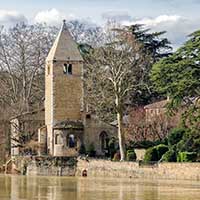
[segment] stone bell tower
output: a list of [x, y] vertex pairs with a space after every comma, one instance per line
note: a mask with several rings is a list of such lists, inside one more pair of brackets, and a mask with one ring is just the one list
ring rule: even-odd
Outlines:
[[81, 56], [76, 43], [73, 39], [68, 30], [64, 19], [64, 21], [60, 31], [52, 47], [46, 60], [45, 77], [45, 122], [47, 129], [47, 144], [50, 155], [54, 155], [54, 142], [55, 138], [54, 133], [54, 128], [55, 124], [67, 120], [75, 121], [82, 120], [83, 102], [83, 59]]

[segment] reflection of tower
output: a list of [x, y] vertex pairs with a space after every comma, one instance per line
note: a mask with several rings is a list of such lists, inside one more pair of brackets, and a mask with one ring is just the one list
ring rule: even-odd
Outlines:
[[83, 58], [82, 58], [75, 42], [70, 34], [64, 21], [61, 29], [52, 47], [46, 60], [45, 77], [45, 122], [47, 129], [48, 148], [51, 155], [54, 155], [54, 133], [53, 129], [55, 124], [66, 120], [70, 120], [74, 121], [81, 120], [82, 116], [83, 106], [83, 82], [82, 78], [83, 74]]
[[144, 200], [153, 199], [151, 200], [155, 199], [158, 199], [158, 188], [156, 182], [156, 180], [149, 180], [151, 181], [145, 180], [138, 180], [138, 181], [135, 186], [136, 190], [135, 192], [136, 196], [135, 194], [135, 199], [140, 199]]
[[11, 200], [19, 199], [20, 197], [20, 190], [19, 192], [20, 188], [20, 180], [19, 176], [11, 176], [11, 190], [10, 192]]

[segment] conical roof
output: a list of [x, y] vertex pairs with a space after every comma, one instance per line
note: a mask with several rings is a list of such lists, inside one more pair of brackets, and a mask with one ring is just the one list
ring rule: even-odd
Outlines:
[[73, 61], [83, 61], [83, 59], [78, 49], [77, 43], [74, 41], [72, 37], [67, 28], [65, 20], [63, 20], [63, 24], [59, 33], [49, 53], [47, 57], [47, 61], [54, 61], [52, 60], [61, 61], [68, 61], [66, 60]]

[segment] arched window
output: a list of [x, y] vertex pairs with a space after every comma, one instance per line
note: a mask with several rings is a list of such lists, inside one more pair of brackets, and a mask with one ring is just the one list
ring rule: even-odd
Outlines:
[[75, 148], [77, 146], [77, 142], [76, 137], [72, 134], [70, 134], [67, 138], [67, 146], [70, 148]]
[[60, 134], [56, 134], [55, 137], [55, 144], [57, 145], [62, 144], [62, 139]]
[[101, 148], [102, 151], [109, 149], [108, 148], [109, 139], [107, 133], [104, 131], [102, 132], [101, 133], [99, 136]]
[[72, 75], [72, 64], [66, 64], [66, 62], [63, 66], [63, 73], [67, 75]]

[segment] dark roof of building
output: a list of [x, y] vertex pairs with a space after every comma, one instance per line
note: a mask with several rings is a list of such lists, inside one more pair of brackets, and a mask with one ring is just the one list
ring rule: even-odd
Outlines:
[[57, 123], [54, 125], [54, 129], [73, 129], [82, 130], [84, 129], [84, 125], [83, 125], [82, 121], [77, 121], [67, 120], [63, 120], [65, 121], [61, 121]]
[[156, 102], [145, 106], [144, 109], [152, 109], [165, 108], [168, 102], [168, 100], [161, 100], [163, 101]]

